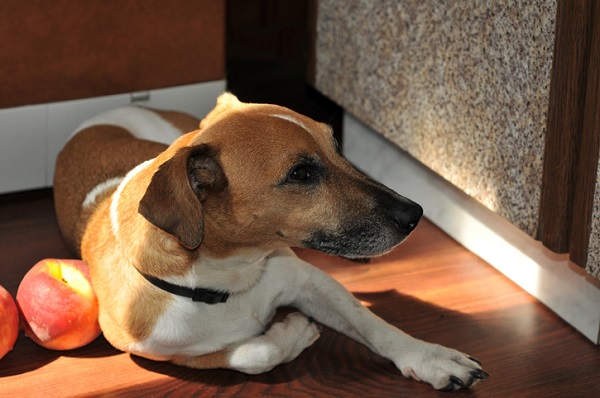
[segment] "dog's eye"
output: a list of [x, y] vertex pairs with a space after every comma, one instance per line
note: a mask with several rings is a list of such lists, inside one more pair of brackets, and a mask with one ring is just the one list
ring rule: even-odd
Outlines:
[[288, 171], [284, 178], [278, 185], [283, 186], [295, 186], [297, 190], [301, 187], [305, 188], [316, 187], [322, 179], [326, 177], [326, 169], [322, 162], [317, 157], [303, 156], [299, 156], [294, 165]]
[[292, 180], [297, 181], [301, 181], [306, 180], [312, 176], [312, 175], [308, 169], [304, 166], [297, 166], [297, 167], [293, 169], [289, 175], [289, 179]]

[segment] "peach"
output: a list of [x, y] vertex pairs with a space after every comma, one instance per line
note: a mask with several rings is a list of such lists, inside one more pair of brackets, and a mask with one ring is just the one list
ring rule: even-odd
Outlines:
[[0, 287], [0, 359], [4, 357], [7, 353], [11, 351], [17, 339], [19, 332], [19, 317], [16, 305], [12, 297], [8, 291], [1, 286]]
[[85, 262], [77, 260], [68, 260], [46, 259], [39, 262], [30, 269], [21, 282], [16, 295], [17, 304], [21, 313], [21, 323], [26, 335], [38, 344], [46, 348], [56, 350], [68, 350], [78, 348], [86, 345], [98, 337], [100, 333], [100, 329], [98, 321], [98, 302], [90, 281], [89, 268]]

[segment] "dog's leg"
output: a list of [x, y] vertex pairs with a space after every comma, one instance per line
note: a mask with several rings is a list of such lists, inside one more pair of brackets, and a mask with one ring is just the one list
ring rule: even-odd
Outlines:
[[213, 368], [224, 368], [236, 370], [249, 374], [258, 374], [266, 372], [278, 365], [293, 360], [306, 348], [314, 343], [320, 335], [317, 326], [303, 314], [297, 312], [289, 314], [283, 321], [275, 323], [262, 335], [252, 337], [218, 352], [196, 357], [180, 357], [170, 360], [179, 365], [202, 369]]
[[404, 376], [431, 384], [434, 388], [452, 390], [470, 387], [474, 382], [489, 376], [482, 370], [479, 362], [460, 352], [435, 344], [428, 343], [412, 337], [382, 320], [365, 307], [340, 284], [327, 274], [308, 264], [298, 260], [300, 265], [308, 274], [305, 284], [301, 287], [295, 304], [303, 313], [367, 346], [376, 353], [393, 361]]

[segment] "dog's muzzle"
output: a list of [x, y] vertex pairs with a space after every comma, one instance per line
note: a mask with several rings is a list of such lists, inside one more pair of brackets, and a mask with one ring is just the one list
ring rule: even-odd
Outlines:
[[388, 190], [378, 197], [376, 206], [363, 214], [351, 217], [343, 223], [341, 230], [335, 231], [322, 229], [315, 232], [303, 242], [303, 246], [321, 251], [326, 253], [345, 257], [350, 259], [377, 256], [388, 252], [407, 238], [411, 232], [415, 230], [423, 214], [423, 208], [418, 204], [391, 191]]

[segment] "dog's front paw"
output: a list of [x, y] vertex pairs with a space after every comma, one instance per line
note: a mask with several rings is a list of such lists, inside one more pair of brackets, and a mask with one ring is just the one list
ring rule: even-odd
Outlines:
[[406, 353], [395, 363], [405, 377], [410, 378], [430, 384], [437, 390], [452, 391], [469, 388], [474, 384], [489, 377], [489, 376], [481, 367], [481, 363], [477, 360], [456, 350], [444, 347], [439, 345], [422, 342], [408, 353]]
[[300, 313], [295, 312], [288, 315], [284, 320], [274, 323], [263, 335], [251, 338], [232, 348], [229, 359], [231, 368], [250, 374], [258, 374], [267, 372], [277, 365], [288, 362], [294, 359], [306, 348], [313, 344], [319, 338], [319, 329], [313, 321]]
[[320, 332], [318, 327], [311, 318], [307, 318], [304, 314], [298, 312], [294, 312], [287, 315], [285, 319], [272, 325], [271, 329], [266, 332], [266, 335], [272, 338], [279, 346], [284, 347], [285, 357], [281, 362], [288, 362], [294, 359], [306, 348], [313, 344], [320, 337]]

